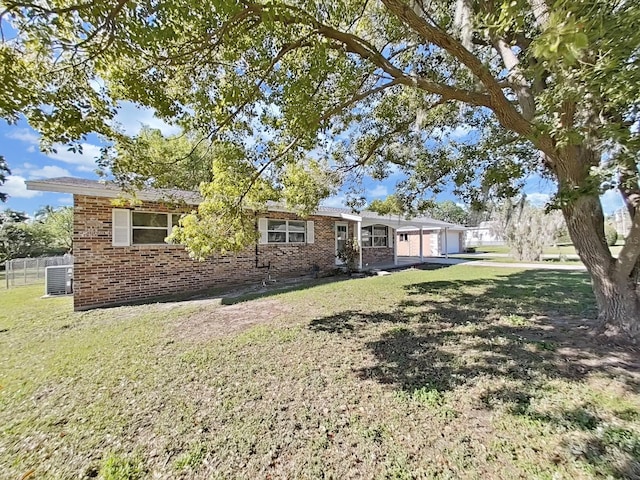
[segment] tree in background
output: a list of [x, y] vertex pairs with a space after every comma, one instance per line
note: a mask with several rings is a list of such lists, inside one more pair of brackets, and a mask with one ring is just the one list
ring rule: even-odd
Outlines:
[[64, 207], [57, 209], [50, 207], [43, 207], [39, 212], [39, 217], [35, 220], [30, 220], [26, 213], [7, 209], [0, 213], [0, 262], [16, 258], [35, 257], [46, 255], [58, 255], [70, 252], [72, 247], [73, 221], [73, 207]]
[[422, 201], [415, 210], [407, 211], [407, 203], [399, 196], [395, 194], [391, 194], [382, 200], [378, 199], [372, 200], [368, 206], [367, 209], [382, 215], [397, 215], [409, 218], [416, 215], [425, 215], [434, 219], [456, 224], [465, 225], [468, 221], [469, 215], [466, 210], [454, 202], [449, 200], [441, 202], [429, 201]]
[[[6, 182], [7, 176], [11, 174], [11, 172], [4, 157], [0, 155], [0, 186]], [[5, 202], [7, 199], [7, 194], [0, 192], [0, 201]]]
[[554, 211], [547, 213], [542, 209], [532, 205], [526, 200], [526, 196], [522, 196], [518, 202], [514, 203], [510, 200], [505, 201], [496, 212], [497, 220], [500, 227], [501, 234], [509, 248], [512, 255], [517, 259], [523, 261], [541, 261], [543, 253], [545, 247], [555, 244], [557, 239], [565, 225], [564, 219], [559, 211]]
[[[631, 126], [640, 119], [640, 68], [636, 59], [640, 38], [640, 6], [637, 2], [560, 0], [550, 3], [536, 0], [496, 1], [347, 0], [271, 1], [81, 2], [0, 0], [3, 21], [9, 21], [19, 34], [0, 43], [0, 116], [13, 122], [21, 112], [43, 136], [44, 145], [62, 141], [77, 149], [84, 135], [95, 132], [115, 140], [122, 138], [113, 123], [119, 101], [128, 100], [154, 109], [161, 118], [180, 125], [213, 151], [215, 172], [200, 187], [205, 200], [178, 234], [193, 256], [204, 257], [225, 249], [239, 249], [256, 239], [251, 213], [273, 199], [298, 198], [300, 212], [312, 212], [324, 190], [320, 168], [338, 169], [342, 181], [357, 181], [367, 174], [379, 179], [397, 169], [408, 176], [397, 188], [411, 204], [451, 183], [472, 207], [488, 194], [512, 197], [529, 173], [538, 173], [557, 181], [554, 203], [563, 213], [573, 242], [590, 275], [603, 331], [640, 339], [640, 299], [633, 272], [640, 254], [640, 185], [637, 165], [640, 137]], [[616, 259], [604, 240], [604, 217], [598, 194], [610, 187], [618, 188], [633, 220], [630, 234]], [[287, 186], [306, 186], [291, 197], [286, 196]], [[119, 157], [112, 157], [115, 173]], [[225, 241], [215, 240], [226, 231]]]
[[[52, 252], [57, 252], [62, 251], [66, 253], [71, 253], [73, 241], [73, 207], [61, 207], [56, 209], [48, 206], [36, 213], [36, 221], [33, 228], [41, 228], [48, 239], [48, 246]], [[43, 211], [47, 213], [42, 214]]]
[[425, 213], [432, 218], [443, 221], [456, 224], [463, 225], [467, 224], [469, 217], [468, 212], [463, 208], [452, 201], [448, 200], [443, 202], [436, 202], [432, 208], [426, 210]]
[[375, 199], [370, 202], [367, 209], [382, 215], [411, 216], [406, 210], [406, 203], [395, 194], [391, 194], [384, 199]]

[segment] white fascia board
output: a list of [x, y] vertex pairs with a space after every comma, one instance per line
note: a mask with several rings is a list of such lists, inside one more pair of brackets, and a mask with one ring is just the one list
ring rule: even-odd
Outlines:
[[350, 221], [360, 222], [362, 221], [362, 217], [358, 215], [354, 214], [342, 213], [340, 213], [340, 218]]
[[65, 193], [76, 195], [81, 195], [108, 198], [113, 198], [136, 199], [146, 201], [180, 200], [192, 205], [196, 205], [200, 203], [201, 199], [198, 194], [187, 192], [183, 195], [176, 193], [172, 195], [170, 192], [154, 191], [138, 191], [135, 196], [116, 187], [97, 183], [95, 186], [77, 185], [66, 183], [57, 183], [45, 181], [32, 180], [25, 182], [28, 190]]

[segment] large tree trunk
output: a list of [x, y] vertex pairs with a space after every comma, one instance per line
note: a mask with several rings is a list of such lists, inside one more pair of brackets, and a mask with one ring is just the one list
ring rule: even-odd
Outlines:
[[562, 209], [572, 241], [591, 278], [598, 309], [598, 318], [599, 322], [598, 333], [629, 342], [636, 343], [640, 342], [640, 293], [630, 270], [621, 267], [621, 263], [612, 256], [606, 242], [604, 232], [604, 217], [598, 194], [583, 194], [565, 203]]

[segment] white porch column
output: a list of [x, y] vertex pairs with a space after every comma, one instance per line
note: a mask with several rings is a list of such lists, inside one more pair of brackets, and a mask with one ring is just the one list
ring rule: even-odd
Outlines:
[[445, 258], [449, 259], [448, 258], [448, 240], [447, 235], [448, 237], [447, 229], [445, 226], [444, 231], [444, 242]]
[[393, 251], [394, 265], [398, 265], [397, 245], [396, 236], [397, 235], [396, 230], [392, 228], [393, 236], [392, 234], [393, 247]]
[[420, 258], [420, 262], [422, 263], [424, 262], [423, 245], [423, 228], [421, 225], [419, 232], [420, 238], [419, 238]]
[[362, 271], [363, 265], [362, 241], [362, 232], [361, 221], [357, 221], [356, 223], [358, 250], [359, 252], [358, 269]]

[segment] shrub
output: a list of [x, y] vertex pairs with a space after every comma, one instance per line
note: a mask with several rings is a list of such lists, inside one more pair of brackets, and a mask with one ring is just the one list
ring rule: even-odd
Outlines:
[[616, 230], [613, 226], [609, 225], [605, 225], [605, 237], [606, 241], [609, 246], [612, 246], [616, 244], [618, 238], [618, 234]]

